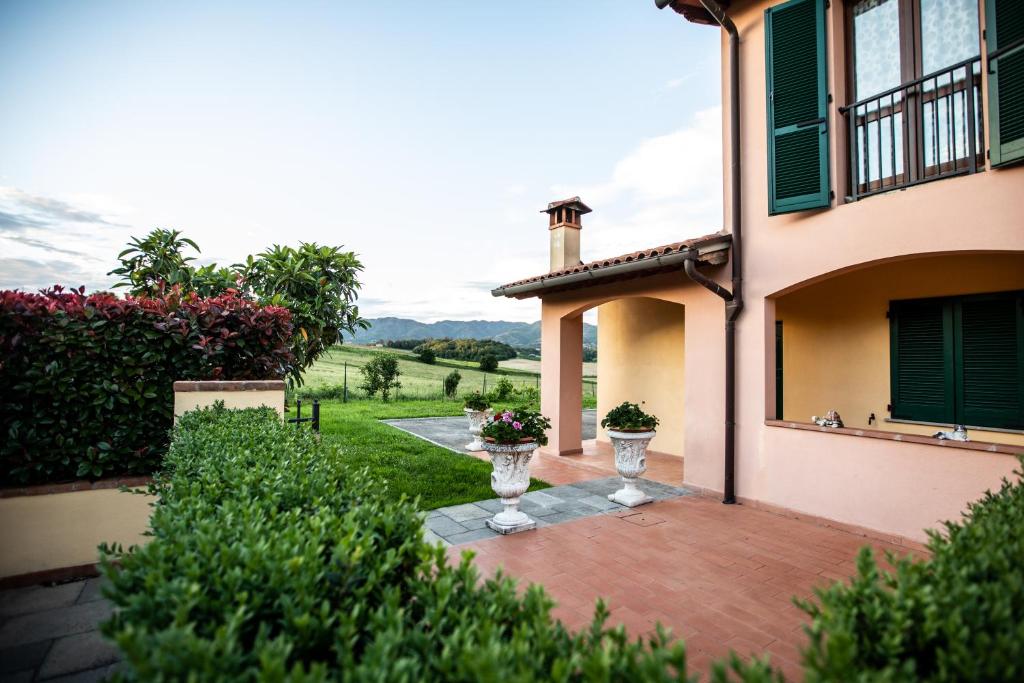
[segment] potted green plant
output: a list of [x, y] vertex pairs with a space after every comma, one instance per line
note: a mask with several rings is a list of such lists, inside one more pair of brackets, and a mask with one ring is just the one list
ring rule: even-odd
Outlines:
[[637, 488], [637, 480], [646, 470], [646, 454], [649, 443], [656, 435], [656, 428], [659, 423], [658, 418], [643, 411], [636, 403], [624, 402], [608, 412], [601, 422], [601, 426], [606, 429], [614, 448], [616, 469], [623, 480], [623, 488], [608, 496], [609, 500], [631, 508], [654, 500]]
[[528, 489], [530, 481], [529, 464], [535, 449], [547, 443], [546, 431], [551, 425], [550, 421], [538, 412], [522, 408], [505, 410], [489, 419], [481, 432], [484, 438], [483, 447], [490, 455], [492, 464], [491, 487], [501, 499], [504, 509], [486, 522], [488, 527], [502, 534], [511, 534], [535, 528], [537, 523], [518, 508], [521, 495]]
[[468, 419], [469, 431], [474, 439], [464, 447], [470, 451], [479, 451], [483, 449], [483, 445], [480, 439], [481, 430], [492, 413], [490, 401], [478, 391], [466, 396], [464, 404], [464, 411]]

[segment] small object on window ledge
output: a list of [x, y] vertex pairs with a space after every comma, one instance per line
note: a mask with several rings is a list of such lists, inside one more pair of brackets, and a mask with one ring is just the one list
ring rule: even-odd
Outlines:
[[868, 425], [874, 424], [876, 421], [876, 417], [874, 412], [870, 413], [869, 417], [867, 421]]
[[954, 425], [954, 431], [942, 431], [936, 432], [933, 436], [940, 440], [949, 440], [966, 442], [970, 440], [967, 434], [967, 431], [963, 424]]
[[837, 428], [842, 428], [844, 425], [838, 413], [834, 409], [830, 409], [825, 415], [824, 417], [812, 416], [812, 422], [819, 426]]

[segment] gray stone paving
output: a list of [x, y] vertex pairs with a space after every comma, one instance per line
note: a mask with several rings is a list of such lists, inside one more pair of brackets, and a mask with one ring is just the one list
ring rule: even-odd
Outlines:
[[85, 683], [104, 680], [116, 671], [120, 657], [116, 647], [99, 634], [99, 624], [111, 614], [111, 604], [101, 595], [102, 579], [92, 578], [51, 586], [38, 586], [0, 591], [0, 682], [45, 681], [52, 683]]
[[[472, 437], [468, 432], [468, 426], [467, 419], [463, 416], [457, 417], [418, 418], [387, 420], [383, 422], [423, 439], [457, 452], [465, 452], [465, 445], [469, 443]], [[596, 439], [596, 410], [589, 409], [582, 411], [582, 440]]]
[[[621, 487], [621, 478], [609, 477], [529, 492], [521, 497], [520, 509], [537, 521], [538, 528], [594, 515], [628, 509], [607, 499], [607, 495]], [[455, 545], [495, 537], [500, 535], [484, 526], [486, 519], [503, 509], [500, 500], [496, 498], [477, 502], [436, 509], [428, 513], [425, 518], [426, 537], [429, 541], [446, 545]], [[680, 496], [695, 495], [693, 491], [641, 478], [640, 487], [656, 501]]]

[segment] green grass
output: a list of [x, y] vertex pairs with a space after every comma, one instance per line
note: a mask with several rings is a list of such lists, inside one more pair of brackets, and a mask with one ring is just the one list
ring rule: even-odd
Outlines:
[[[380, 422], [385, 419], [462, 415], [462, 404], [450, 401], [430, 400], [383, 403], [378, 401], [362, 400], [345, 403], [338, 401], [321, 402], [321, 435], [325, 442], [333, 441], [339, 446], [345, 466], [365, 468], [387, 481], [390, 491], [419, 499], [419, 509], [426, 510], [496, 497], [490, 486], [491, 465], [487, 462], [437, 446]], [[550, 487], [546, 482], [533, 479], [529, 490], [537, 490]]]
[[[496, 373], [483, 373], [475, 362], [437, 358], [436, 364], [430, 365], [421, 362], [409, 351], [386, 349], [400, 358], [399, 364], [401, 387], [397, 392], [397, 398], [432, 399], [441, 397], [443, 378], [453, 370], [458, 370], [462, 377], [458, 392], [462, 395], [479, 390], [492, 389], [500, 377], [506, 378], [517, 387], [539, 387], [539, 374], [533, 371], [501, 367]], [[304, 386], [312, 389], [343, 384], [347, 365], [349, 396], [363, 396], [359, 386], [363, 380], [359, 369], [371, 358], [373, 353], [384, 349], [346, 344], [332, 349], [304, 373]], [[584, 400], [596, 397], [596, 382], [588, 379], [584, 384]]]

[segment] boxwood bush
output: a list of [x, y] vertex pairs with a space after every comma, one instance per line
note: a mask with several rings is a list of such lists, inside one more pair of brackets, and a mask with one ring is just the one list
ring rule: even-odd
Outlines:
[[36, 294], [17, 291], [0, 291], [0, 434], [0, 485], [35, 483], [149, 472], [156, 466], [167, 445], [173, 413], [173, 381], [179, 380], [230, 379], [270, 379], [283, 377], [293, 360], [289, 347], [291, 324], [288, 310], [274, 306], [262, 307], [233, 293], [211, 298], [169, 296], [157, 299], [119, 298], [107, 292], [85, 296], [84, 290], [66, 291], [59, 287]]
[[129, 679], [151, 680], [456, 681], [678, 681], [685, 680], [685, 651], [662, 634], [648, 641], [629, 641], [623, 630], [603, 627], [604, 613], [599, 610], [591, 627], [573, 635], [550, 615], [552, 603], [539, 586], [519, 592], [507, 577], [483, 580], [466, 556], [459, 565], [446, 564], [444, 550], [422, 540], [421, 519], [411, 501], [390, 497], [382, 484], [339, 464], [338, 454], [307, 431], [284, 427], [272, 412], [260, 410], [231, 411], [216, 407], [190, 413], [179, 419], [163, 472], [152, 487], [160, 497], [152, 516], [152, 540], [124, 555], [106, 548], [103, 570], [110, 579], [108, 594], [118, 609], [102, 629], [124, 651]]
[[858, 558], [858, 572], [851, 582], [838, 583], [818, 592], [818, 600], [802, 604], [811, 616], [810, 644], [804, 655], [808, 681], [1024, 681], [1024, 485], [1017, 479], [971, 504], [962, 521], [946, 523], [942, 532], [931, 532], [928, 547], [932, 556], [924, 561], [888, 556], [892, 571], [880, 570], [870, 549], [864, 548]]

